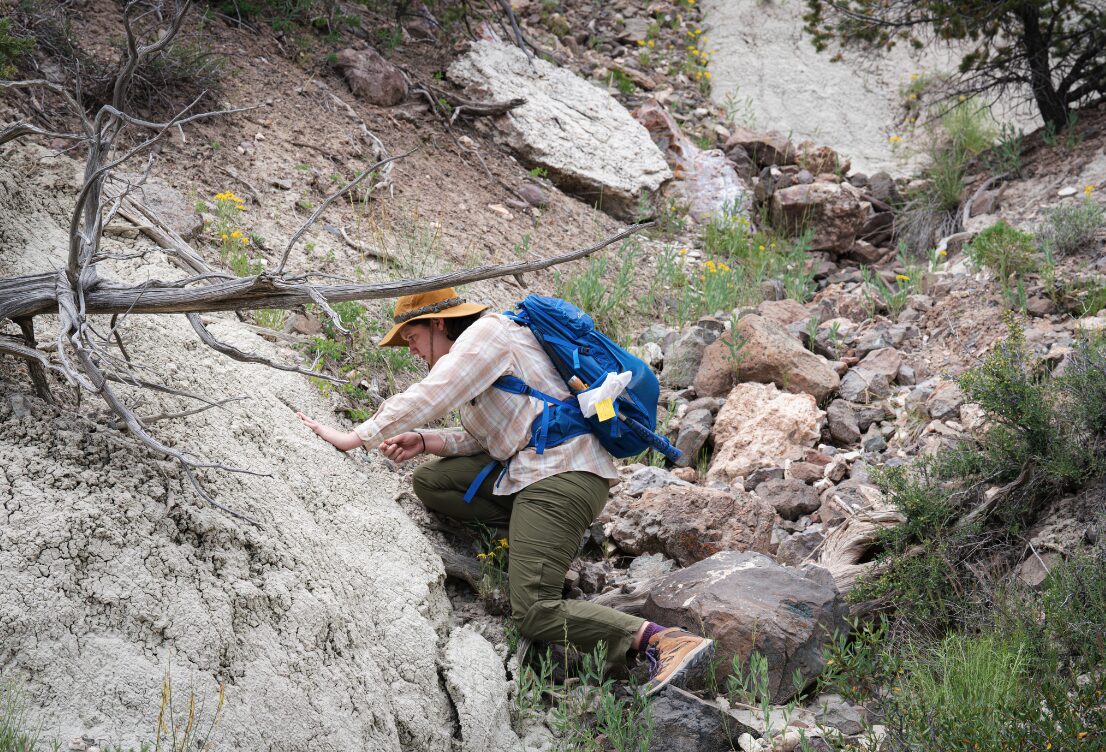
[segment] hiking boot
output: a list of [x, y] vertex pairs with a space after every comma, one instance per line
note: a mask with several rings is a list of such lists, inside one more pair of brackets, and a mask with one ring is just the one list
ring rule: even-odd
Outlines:
[[697, 636], [679, 628], [668, 628], [652, 636], [645, 654], [651, 668], [650, 679], [644, 686], [646, 696], [650, 696], [658, 692], [674, 680], [683, 678], [686, 672], [708, 660], [713, 653], [714, 641]]

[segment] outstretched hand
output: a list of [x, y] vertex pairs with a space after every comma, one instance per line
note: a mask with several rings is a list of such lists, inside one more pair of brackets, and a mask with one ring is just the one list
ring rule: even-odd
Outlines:
[[341, 451], [348, 451], [362, 445], [360, 437], [354, 431], [344, 432], [325, 425], [307, 416], [298, 410], [296, 415], [306, 427]]
[[383, 455], [394, 462], [400, 463], [410, 459], [424, 452], [426, 448], [424, 438], [418, 432], [406, 432], [385, 440], [378, 447]]

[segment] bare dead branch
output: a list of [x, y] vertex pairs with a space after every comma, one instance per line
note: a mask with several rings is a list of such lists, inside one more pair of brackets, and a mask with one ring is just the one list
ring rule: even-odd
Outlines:
[[51, 361], [46, 355], [34, 348], [11, 341], [0, 336], [0, 353], [11, 355], [25, 360], [31, 363], [36, 363], [41, 369], [52, 371], [59, 374], [71, 384], [75, 385], [76, 383], [67, 371]]
[[227, 343], [218, 340], [205, 325], [198, 314], [187, 314], [188, 320], [203, 342], [213, 349], [240, 362], [261, 364], [274, 369], [322, 379], [339, 384], [347, 384], [349, 381], [318, 372], [312, 371], [295, 366], [279, 363], [259, 355], [247, 353]]
[[[168, 285], [156, 286], [148, 283], [140, 287], [101, 281], [85, 290], [86, 308], [88, 314], [121, 313], [133, 309], [134, 314], [172, 313], [196, 313], [290, 307], [317, 302], [314, 293], [329, 302], [389, 298], [484, 280], [533, 272], [582, 258], [653, 225], [649, 222], [632, 225], [607, 238], [587, 247], [549, 258], [483, 266], [415, 279], [405, 279], [369, 284], [315, 285], [308, 291], [304, 285], [290, 284], [270, 274], [236, 278], [197, 288], [180, 288]], [[59, 307], [55, 286], [56, 276], [53, 272], [0, 280], [0, 319], [56, 313]]]
[[34, 135], [52, 138], [58, 138], [76, 141], [84, 140], [84, 136], [80, 134], [55, 132], [44, 130], [24, 121], [19, 121], [0, 129], [0, 145], [28, 135]]
[[[54, 404], [53, 396], [50, 390], [45, 368], [40, 361], [29, 359], [28, 364], [31, 379], [37, 395], [50, 404]], [[26, 347], [34, 350], [37, 344], [34, 331], [33, 320], [29, 318], [22, 318], [15, 322], [20, 327]]]
[[403, 154], [397, 155], [378, 161], [362, 172], [345, 186], [329, 196], [312, 214], [308, 219], [290, 239], [283, 253], [276, 272], [278, 274], [282, 273], [290, 253], [295, 244], [331, 203], [347, 193], [367, 177], [383, 166], [404, 158], [415, 152], [419, 146]]
[[174, 413], [162, 413], [151, 416], [142, 416], [140, 419], [142, 423], [148, 424], [164, 420], [169, 420], [187, 417], [215, 408], [222, 409], [223, 405], [248, 399], [248, 397], [242, 396], [221, 399], [216, 402], [180, 412]]
[[220, 171], [246, 188], [248, 192], [255, 204], [261, 204], [261, 199], [260, 194], [256, 188], [247, 180], [230, 168], [216, 164], [215, 167]]

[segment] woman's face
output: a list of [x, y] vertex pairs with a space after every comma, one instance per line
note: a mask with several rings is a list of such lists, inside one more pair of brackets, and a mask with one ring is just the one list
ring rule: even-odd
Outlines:
[[433, 367], [437, 360], [443, 355], [449, 352], [452, 342], [446, 337], [444, 323], [441, 319], [432, 319], [428, 322], [420, 321], [409, 323], [401, 332], [401, 336], [413, 354], [425, 361], [429, 367]]

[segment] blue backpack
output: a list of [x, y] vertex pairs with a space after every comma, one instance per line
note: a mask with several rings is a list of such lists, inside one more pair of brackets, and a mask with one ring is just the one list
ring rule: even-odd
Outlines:
[[[538, 454], [583, 433], [593, 433], [608, 452], [618, 458], [633, 457], [651, 448], [678, 464], [684, 455], [665, 438], [655, 433], [659, 383], [652, 371], [643, 361], [622, 348], [596, 329], [589, 315], [565, 300], [531, 294], [518, 304], [518, 310], [506, 312], [506, 316], [530, 329], [563, 379], [572, 396], [564, 401], [534, 389], [515, 376], [503, 376], [492, 385], [500, 390], [543, 400], [545, 409], [532, 426], [529, 447], [534, 447]], [[632, 372], [631, 382], [614, 401], [614, 418], [602, 422], [597, 414], [585, 418], [575, 396], [600, 385], [609, 373], [621, 373]], [[497, 463], [491, 463], [479, 473], [465, 495], [465, 501], [470, 502], [481, 484]]]

